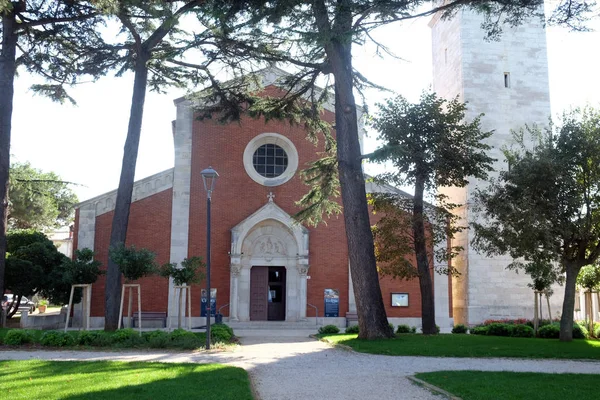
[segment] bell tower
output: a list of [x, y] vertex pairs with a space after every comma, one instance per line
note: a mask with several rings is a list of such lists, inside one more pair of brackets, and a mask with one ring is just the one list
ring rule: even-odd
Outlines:
[[[533, 19], [513, 28], [506, 26], [499, 41], [487, 41], [481, 26], [483, 17], [469, 10], [458, 11], [452, 19], [443, 19], [436, 14], [430, 23], [432, 31], [433, 89], [439, 96], [449, 99], [457, 97], [468, 104], [467, 118], [471, 120], [483, 112], [482, 129], [495, 131], [487, 141], [492, 147], [491, 156], [497, 160], [490, 176], [497, 176], [499, 171], [508, 168], [500, 149], [511, 142], [511, 132], [528, 124], [547, 125], [551, 112], [550, 105], [546, 33], [541, 21]], [[533, 316], [533, 291], [526, 285], [532, 280], [525, 274], [505, 269], [512, 260], [508, 257], [489, 258], [476, 252], [471, 245], [474, 235], [472, 231], [466, 230], [454, 239], [453, 245], [461, 245], [464, 249], [453, 262], [460, 273], [458, 278], [453, 279], [453, 315], [455, 323], [478, 324], [487, 319], [520, 318]], [[487, 183], [472, 179], [465, 188], [439, 188], [440, 192], [447, 194], [454, 203], [464, 204], [458, 211], [463, 224], [473, 221], [474, 216], [470, 209], [473, 191]], [[562, 297], [556, 292], [552, 299], [555, 303]], [[553, 310], [561, 310], [555, 305]]]

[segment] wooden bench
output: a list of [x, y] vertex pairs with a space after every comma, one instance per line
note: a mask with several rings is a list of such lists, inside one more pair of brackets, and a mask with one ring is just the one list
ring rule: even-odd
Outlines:
[[[141, 316], [137, 311], [132, 314], [132, 328], [135, 328], [140, 316], [142, 321], [162, 321], [162, 327], [166, 329], [167, 323], [167, 312], [141, 312]], [[124, 323], [127, 317], [125, 315], [123, 318], [123, 325], [125, 325]]]
[[358, 323], [358, 317], [357, 313], [346, 313], [346, 327], [348, 327], [350, 326], [352, 322]]

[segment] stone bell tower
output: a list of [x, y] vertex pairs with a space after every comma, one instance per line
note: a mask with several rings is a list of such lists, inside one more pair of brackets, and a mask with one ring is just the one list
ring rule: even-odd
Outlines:
[[[531, 20], [518, 27], [506, 27], [499, 41], [485, 41], [485, 33], [481, 28], [482, 17], [471, 11], [465, 10], [457, 13], [452, 19], [446, 20], [437, 15], [431, 20], [433, 60], [433, 89], [439, 96], [449, 99], [457, 97], [468, 104], [467, 120], [471, 120], [483, 112], [482, 127], [486, 130], [495, 130], [488, 142], [493, 148], [490, 155], [497, 160], [492, 176], [497, 176], [499, 170], [508, 168], [500, 149], [511, 141], [511, 130], [518, 129], [527, 124], [546, 125], [551, 115], [545, 29], [539, 20]], [[512, 259], [505, 257], [489, 258], [476, 252], [471, 245], [474, 235], [472, 231], [466, 230], [454, 239], [453, 245], [461, 245], [465, 250], [453, 261], [461, 276], [453, 280], [453, 314], [455, 323], [476, 324], [488, 319], [517, 318], [522, 317], [533, 318], [533, 291], [526, 285], [531, 281], [528, 275], [505, 269]], [[473, 220], [474, 216], [470, 209], [470, 203], [474, 190], [487, 183], [472, 179], [465, 188], [440, 188], [441, 192], [449, 195], [452, 201], [464, 205], [458, 212], [464, 223]], [[555, 317], [562, 295], [555, 290], [552, 311]]]

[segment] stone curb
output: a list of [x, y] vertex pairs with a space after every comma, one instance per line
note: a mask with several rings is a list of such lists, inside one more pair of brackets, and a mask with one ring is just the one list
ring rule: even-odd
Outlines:
[[428, 383], [415, 377], [416, 376], [407, 376], [407, 380], [408, 379], [414, 383], [425, 388], [434, 393], [442, 395], [451, 400], [462, 400], [462, 399], [438, 387]]

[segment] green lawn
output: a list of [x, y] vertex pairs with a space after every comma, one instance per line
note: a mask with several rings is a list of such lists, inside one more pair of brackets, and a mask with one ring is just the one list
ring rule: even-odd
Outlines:
[[597, 399], [600, 376], [589, 374], [554, 374], [532, 373], [501, 372], [465, 371], [442, 371], [438, 372], [416, 374], [416, 377], [447, 391], [464, 400], [479, 400], [500, 399], [504, 400], [529, 399], [559, 400], [572, 399]]
[[398, 335], [395, 339], [369, 340], [358, 340], [356, 334], [343, 334], [339, 335], [318, 335], [331, 343], [346, 345], [359, 352], [377, 354], [400, 356], [474, 357], [504, 357], [537, 358], [584, 359], [600, 359], [600, 340], [574, 340], [570, 342], [561, 342], [554, 339], [522, 338], [470, 335], [447, 334], [427, 336], [416, 334], [408, 334]]
[[249, 380], [246, 372], [240, 368], [216, 364], [180, 364], [100, 361], [93, 362], [51, 361], [0, 361], [0, 397], [13, 400], [46, 399], [108, 400], [179, 399], [237, 399], [252, 399]]

